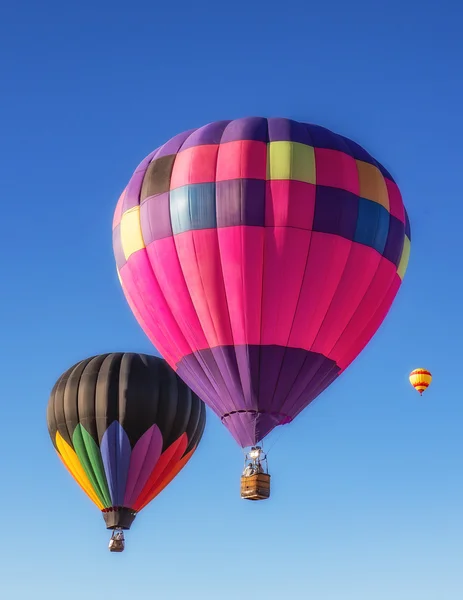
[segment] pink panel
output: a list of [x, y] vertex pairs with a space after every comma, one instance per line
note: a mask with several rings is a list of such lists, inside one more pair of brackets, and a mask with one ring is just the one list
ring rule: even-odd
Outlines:
[[285, 226], [294, 227], [311, 230], [313, 225], [314, 212], [315, 208], [315, 196], [316, 186], [312, 184], [291, 180], [273, 180], [267, 182], [266, 189], [265, 218], [265, 225], [281, 227]]
[[338, 286], [348, 259], [350, 249], [352, 242], [346, 239], [336, 235], [318, 232], [312, 232], [309, 255], [300, 292], [300, 297], [294, 322], [289, 340], [288, 346], [310, 350], [317, 336]]
[[167, 304], [150, 265], [146, 251], [142, 249], [131, 255], [128, 262], [122, 268], [120, 272], [124, 284], [144, 322], [145, 332], [154, 345], [161, 351], [161, 347], [169, 349], [169, 354], [173, 359], [175, 364], [184, 356], [191, 353], [191, 349], [186, 341], [175, 320], [170, 309]]
[[162, 435], [156, 423], [148, 429], [137, 442], [134, 447], [131, 454], [124, 499], [124, 506], [131, 507], [136, 501], [138, 497], [148, 480], [161, 455], [163, 444], [163, 440]]
[[267, 167], [267, 145], [263, 142], [245, 140], [225, 143], [220, 145], [218, 153], [216, 176], [217, 181], [245, 178], [260, 179], [265, 180]]
[[219, 244], [223, 270], [223, 278], [227, 299], [234, 344], [260, 344], [261, 324], [261, 311], [264, 235], [264, 228], [260, 227], [238, 226], [218, 229]]
[[358, 243], [352, 242], [349, 256], [342, 275], [326, 316], [312, 347], [313, 351], [328, 356], [351, 319], [367, 291], [370, 284], [378, 268], [381, 258], [378, 252], [371, 248]]
[[233, 340], [223, 279], [222, 268], [217, 229], [206, 229], [204, 230], [188, 231], [174, 236], [175, 243], [179, 260], [191, 298], [209, 347], [220, 345], [233, 345]]
[[339, 360], [338, 364], [344, 371], [349, 365], [360, 353], [376, 332], [386, 316], [397, 293], [401, 285], [401, 281], [398, 275], [396, 274], [390, 287], [383, 299], [377, 311], [374, 316], [352, 346], [347, 350]]
[[286, 346], [288, 341], [303, 279], [310, 242], [311, 232], [305, 230], [290, 228], [265, 228], [263, 291], [262, 318], [262, 331], [261, 344], [266, 345], [274, 344]]
[[148, 255], [153, 271], [163, 293], [165, 300], [190, 346], [193, 351], [209, 347], [191, 299], [189, 291], [180, 264], [174, 239], [172, 236], [167, 238], [156, 240], [147, 246]]
[[200, 145], [181, 151], [176, 157], [173, 166], [170, 185], [170, 189], [172, 190], [185, 185], [198, 183], [215, 182], [216, 164], [219, 145]]
[[357, 309], [344, 330], [338, 341], [328, 356], [336, 361], [341, 368], [345, 368], [352, 359], [353, 355], [352, 346], [359, 347], [355, 340], [369, 338], [374, 334], [377, 321], [375, 316], [388, 293], [391, 286], [396, 278], [396, 270], [395, 265], [385, 258], [381, 258], [379, 265], [369, 287], [358, 306]]
[[317, 185], [329, 186], [346, 190], [358, 195], [359, 193], [359, 177], [356, 163], [354, 158], [340, 151], [320, 148], [315, 148], [316, 181]]
[[114, 212], [112, 228], [115, 229], [119, 224], [121, 220], [122, 214], [122, 209], [123, 201], [126, 191], [126, 187], [120, 196], [118, 201], [116, 205], [115, 212]]
[[405, 223], [405, 214], [403, 202], [401, 194], [399, 189], [397, 185], [393, 182], [386, 178], [385, 179], [389, 199], [390, 213], [404, 223]]

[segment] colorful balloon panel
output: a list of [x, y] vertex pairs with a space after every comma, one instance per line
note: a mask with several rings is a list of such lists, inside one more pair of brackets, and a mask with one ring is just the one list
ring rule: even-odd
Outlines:
[[113, 224], [113, 245], [119, 277], [128, 303], [148, 337], [184, 381], [216, 412], [241, 446], [254, 445], [277, 425], [290, 421], [339, 376], [363, 349], [385, 318], [404, 277], [410, 253], [410, 225], [398, 187], [387, 170], [355, 142], [321, 127], [284, 119], [255, 118], [216, 122], [176, 136], [148, 156], [137, 169], [117, 203]]
[[427, 369], [419, 368], [412, 371], [409, 377], [409, 380], [414, 389], [418, 391], [421, 395], [429, 386], [432, 380], [432, 375]]
[[61, 460], [82, 489], [103, 513], [108, 526], [129, 528], [137, 512], [149, 503], [173, 478], [190, 459], [202, 436], [205, 425], [205, 405], [170, 368], [163, 359], [146, 355], [126, 353], [115, 353], [92, 357], [77, 363], [58, 380], [51, 393], [47, 411], [47, 423], [51, 439]]

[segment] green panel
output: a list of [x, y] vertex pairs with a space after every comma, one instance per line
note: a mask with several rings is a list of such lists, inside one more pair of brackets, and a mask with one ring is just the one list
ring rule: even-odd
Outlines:
[[105, 507], [110, 507], [112, 504], [103, 464], [99, 448], [93, 439], [81, 424], [78, 424], [73, 434], [72, 439], [75, 451], [96, 493]]

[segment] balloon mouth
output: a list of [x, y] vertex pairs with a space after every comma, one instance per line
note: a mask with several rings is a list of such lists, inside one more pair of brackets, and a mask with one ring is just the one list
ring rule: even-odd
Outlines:
[[137, 512], [132, 508], [117, 506], [105, 508], [101, 511], [106, 524], [106, 528], [114, 530], [116, 529], [129, 530], [137, 514]]
[[240, 410], [231, 411], [222, 415], [221, 418], [222, 423], [228, 418], [234, 415], [239, 414], [248, 414], [255, 415], [255, 419], [260, 416], [269, 417], [277, 422], [275, 426], [287, 424], [293, 420], [292, 417], [286, 414], [277, 412], [261, 410], [249, 409], [238, 409]]

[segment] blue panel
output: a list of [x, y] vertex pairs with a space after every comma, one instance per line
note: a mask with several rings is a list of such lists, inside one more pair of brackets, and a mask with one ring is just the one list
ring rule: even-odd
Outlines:
[[371, 247], [375, 249], [381, 254], [383, 253], [386, 243], [388, 237], [390, 216], [388, 211], [380, 204], [360, 197], [357, 224], [354, 239], [357, 242]]
[[170, 191], [170, 214], [173, 234], [175, 235], [186, 231], [204, 229], [215, 228], [217, 224], [216, 219], [216, 188], [215, 183], [202, 183], [183, 186], [174, 190]]

